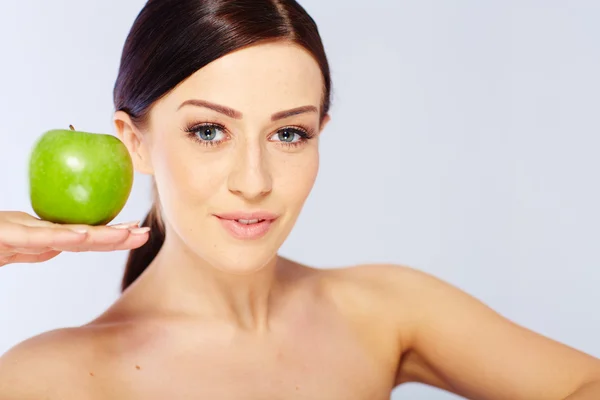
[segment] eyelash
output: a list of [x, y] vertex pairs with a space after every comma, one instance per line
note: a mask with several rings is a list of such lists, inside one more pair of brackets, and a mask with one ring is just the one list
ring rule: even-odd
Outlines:
[[[221, 130], [225, 133], [227, 133], [227, 129], [222, 124], [211, 122], [203, 122], [201, 123], [195, 123], [188, 126], [183, 129], [187, 134], [188, 137], [195, 142], [207, 147], [213, 147], [219, 145], [226, 140], [217, 141], [213, 140], [203, 140], [198, 137], [196, 133], [203, 129], [210, 128], [217, 128]], [[285, 126], [277, 130], [272, 136], [284, 130], [289, 130], [298, 135], [301, 138], [295, 142], [287, 142], [279, 141], [279, 144], [289, 148], [296, 148], [304, 144], [315, 136], [312, 130], [304, 126], [299, 125], [295, 126]]]

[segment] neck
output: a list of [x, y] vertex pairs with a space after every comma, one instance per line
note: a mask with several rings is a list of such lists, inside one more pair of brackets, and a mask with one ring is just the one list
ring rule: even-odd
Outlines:
[[276, 255], [263, 267], [257, 271], [241, 274], [232, 273], [221, 270], [218, 265], [212, 265], [194, 253], [182, 242], [176, 239], [167, 239], [156, 258], [139, 280], [139, 285], [144, 288], [139, 291], [153, 294], [147, 299], [165, 313], [223, 320], [245, 330], [262, 331], [268, 329], [270, 309], [276, 294], [281, 258]]

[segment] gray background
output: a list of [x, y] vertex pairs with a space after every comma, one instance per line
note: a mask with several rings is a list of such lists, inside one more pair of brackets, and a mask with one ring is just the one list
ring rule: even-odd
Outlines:
[[[600, 1], [513, 0], [479, 1], [303, 0], [303, 4], [318, 22], [332, 65], [335, 92], [332, 121], [322, 138], [322, 167], [316, 187], [281, 254], [324, 268], [371, 261], [402, 263], [433, 273], [474, 295], [514, 321], [594, 355], [600, 356], [599, 282], [600, 190], [598, 185], [600, 109]], [[112, 91], [124, 38], [144, 2], [140, 0], [53, 1], [31, 0], [0, 4], [0, 118], [0, 209], [30, 210], [25, 169], [31, 145], [44, 130], [72, 125], [80, 130], [112, 133]], [[42, 265], [11, 265], [0, 269], [0, 352], [33, 335], [53, 328], [83, 324], [116, 300], [126, 252], [106, 254], [64, 254]], [[134, 190], [119, 222], [141, 218], [150, 206], [149, 180], [137, 175]], [[395, 391], [393, 399], [451, 399], [456, 397], [431, 388], [409, 384]]]

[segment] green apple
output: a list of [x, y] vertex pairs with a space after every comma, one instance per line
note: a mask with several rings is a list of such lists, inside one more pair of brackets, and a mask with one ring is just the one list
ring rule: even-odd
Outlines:
[[116, 217], [128, 200], [133, 184], [133, 167], [131, 158], [125, 145], [115, 136], [77, 131], [70, 125], [70, 130], [64, 129], [50, 130], [43, 134], [34, 146], [30, 157], [29, 170], [30, 198], [33, 210], [41, 219], [58, 223], [69, 224], [105, 225]]

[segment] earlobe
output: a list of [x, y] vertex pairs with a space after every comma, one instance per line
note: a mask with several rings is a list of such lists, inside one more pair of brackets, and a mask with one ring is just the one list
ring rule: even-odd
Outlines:
[[126, 146], [132, 159], [135, 170], [140, 173], [152, 175], [153, 171], [146, 142], [141, 133], [137, 130], [128, 114], [122, 111], [117, 111], [114, 116], [113, 120], [118, 137]]

